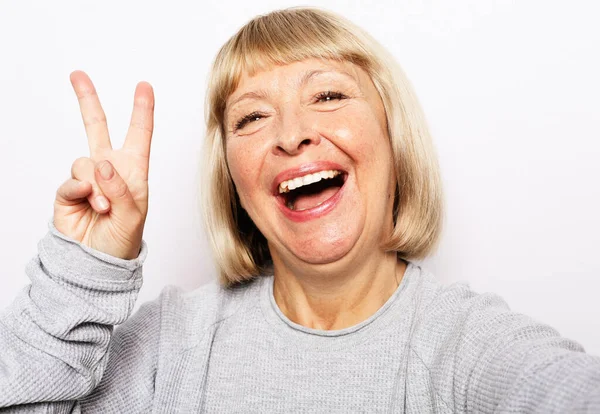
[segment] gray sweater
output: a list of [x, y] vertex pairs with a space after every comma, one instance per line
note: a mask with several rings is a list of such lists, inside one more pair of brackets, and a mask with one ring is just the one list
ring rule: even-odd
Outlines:
[[272, 298], [273, 276], [262, 276], [242, 286], [226, 290], [213, 283], [187, 293], [175, 287], [166, 287], [158, 298], [143, 305], [129, 318], [142, 282], [141, 268], [148, 251], [144, 242], [138, 259], [126, 261], [92, 250], [60, 234], [50, 222], [50, 232], [38, 245], [39, 254], [26, 266], [31, 285], [24, 288], [11, 306], [0, 314], [0, 413], [221, 413], [312, 412], [335, 413], [366, 412], [425, 413], [478, 412], [600, 413], [600, 358], [587, 355], [578, 343], [561, 337], [553, 328], [510, 310], [502, 299], [492, 294], [475, 294], [466, 284], [441, 285], [429, 272], [411, 262], [394, 295], [370, 318], [352, 327], [335, 331], [316, 330], [297, 325], [284, 316]]

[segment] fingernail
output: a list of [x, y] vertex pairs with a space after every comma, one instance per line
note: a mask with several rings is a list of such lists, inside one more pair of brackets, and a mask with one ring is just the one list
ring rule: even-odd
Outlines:
[[113, 174], [113, 169], [109, 161], [104, 161], [101, 165], [99, 170], [100, 174], [103, 179], [108, 180], [112, 178]]
[[105, 210], [109, 207], [109, 203], [107, 199], [103, 196], [97, 196], [96, 198], [96, 202], [98, 206], [101, 210]]

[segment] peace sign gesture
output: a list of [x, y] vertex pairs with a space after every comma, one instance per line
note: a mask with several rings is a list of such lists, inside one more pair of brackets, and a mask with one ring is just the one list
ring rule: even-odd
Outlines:
[[151, 85], [141, 81], [136, 88], [130, 126], [123, 147], [116, 150], [112, 148], [105, 115], [93, 84], [90, 79], [84, 72], [76, 71], [71, 74], [70, 79], [78, 100], [88, 140], [90, 156], [76, 159], [71, 168], [71, 178], [64, 182], [57, 191], [54, 207], [54, 225], [62, 233], [96, 250], [125, 259], [137, 258], [141, 245], [142, 235], [148, 207], [148, 176], [150, 149], [153, 127], [154, 95]]

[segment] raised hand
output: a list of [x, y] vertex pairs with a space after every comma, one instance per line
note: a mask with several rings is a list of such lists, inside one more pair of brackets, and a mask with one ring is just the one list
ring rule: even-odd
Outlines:
[[76, 71], [71, 74], [70, 79], [78, 99], [89, 145], [90, 156], [77, 159], [73, 164], [71, 170], [71, 178], [64, 182], [57, 192], [54, 207], [54, 225], [62, 233], [96, 250], [125, 259], [132, 259], [138, 256], [141, 245], [143, 230], [148, 208], [148, 176], [150, 149], [153, 127], [154, 95], [151, 85], [141, 81], [136, 88], [130, 125], [123, 147], [117, 150], [112, 150], [106, 119], [93, 84], [84, 72]]

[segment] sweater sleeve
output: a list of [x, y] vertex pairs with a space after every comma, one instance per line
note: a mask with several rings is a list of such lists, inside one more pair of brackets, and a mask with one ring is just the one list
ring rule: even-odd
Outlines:
[[155, 388], [161, 326], [161, 309], [170, 287], [166, 287], [157, 299], [143, 304], [137, 312], [123, 324], [117, 327], [110, 343], [107, 366], [101, 381], [91, 394], [83, 398], [78, 402], [83, 413], [147, 413], [151, 412]]
[[[61, 413], [80, 412], [80, 402], [95, 407], [94, 400], [85, 400], [86, 395], [90, 397], [104, 395], [115, 375], [114, 370], [108, 370], [104, 387], [93, 393], [103, 377], [109, 360], [132, 362], [131, 356], [124, 360], [118, 356], [126, 346], [138, 347], [145, 334], [141, 331], [153, 320], [155, 307], [149, 305], [140, 309], [135, 320], [119, 329], [111, 342], [113, 327], [126, 321], [132, 310], [142, 283], [142, 266], [147, 254], [147, 247], [144, 241], [138, 259], [122, 260], [89, 248], [63, 235], [49, 222], [49, 233], [38, 243], [38, 255], [27, 264], [26, 272], [32, 283], [21, 291], [12, 304], [0, 314], [0, 413], [27, 412]], [[137, 359], [146, 359], [151, 351], [141, 351]]]
[[454, 333], [456, 338], [454, 352], [455, 373], [454, 380], [455, 408], [461, 411], [477, 413], [600, 413], [600, 358], [585, 353], [583, 348], [577, 342], [561, 337], [556, 330], [529, 317], [511, 311], [503, 299], [493, 294], [475, 294], [465, 287], [461, 292]]

